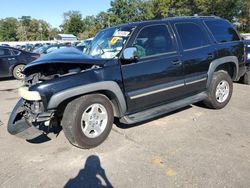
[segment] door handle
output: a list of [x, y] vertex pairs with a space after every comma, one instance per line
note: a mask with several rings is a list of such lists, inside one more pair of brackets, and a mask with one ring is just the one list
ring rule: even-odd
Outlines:
[[9, 61], [14, 60], [16, 59], [14, 58], [8, 58]]
[[213, 59], [214, 58], [214, 54], [213, 53], [209, 53], [207, 57], [209, 59]]
[[182, 61], [180, 60], [175, 60], [171, 62], [173, 63], [172, 64], [176, 66], [182, 65]]

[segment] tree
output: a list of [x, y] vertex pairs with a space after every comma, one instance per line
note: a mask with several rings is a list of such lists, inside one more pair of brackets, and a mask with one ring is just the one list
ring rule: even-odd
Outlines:
[[241, 26], [240, 29], [245, 32], [250, 32], [250, 1], [246, 1], [245, 3], [244, 1], [244, 8], [241, 12], [241, 15], [239, 19], [239, 22]]
[[214, 15], [222, 17], [229, 20], [229, 21], [233, 21], [234, 19], [239, 17], [241, 13], [244, 8], [244, 1], [242, 0], [195, 0], [195, 3], [197, 7], [197, 13], [201, 14], [202, 15]]
[[94, 16], [86, 16], [83, 20], [84, 27], [84, 31], [80, 34], [82, 39], [84, 39], [92, 37], [96, 35], [96, 34], [99, 30], [101, 27], [99, 22], [98, 24], [98, 19]]
[[108, 11], [110, 14], [110, 23], [116, 25], [114, 24], [118, 24], [130, 22], [141, 21], [147, 19], [152, 19], [153, 17], [151, 6], [152, 6], [151, 1], [135, 0], [114, 0], [116, 1], [111, 1], [111, 7]]
[[61, 27], [63, 32], [66, 33], [74, 34], [76, 36], [80, 33], [84, 31], [84, 24], [82, 20], [82, 16], [80, 12], [78, 11], [69, 11], [65, 13], [64, 14], [64, 21], [62, 25], [59, 27]]
[[17, 39], [17, 27], [18, 23], [17, 19], [13, 18], [9, 17], [11, 18], [7, 18], [0, 20], [0, 41], [16, 41]]

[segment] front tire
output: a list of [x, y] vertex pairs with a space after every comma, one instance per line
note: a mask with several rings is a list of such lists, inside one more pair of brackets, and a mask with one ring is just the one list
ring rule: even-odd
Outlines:
[[16, 66], [15, 66], [12, 73], [14, 77], [15, 78], [19, 80], [25, 79], [24, 78], [24, 74], [22, 72], [25, 66], [26, 65], [20, 64]]
[[97, 94], [89, 94], [91, 95], [86, 95], [78, 98], [72, 101], [67, 105], [63, 115], [62, 124], [63, 130], [66, 137], [69, 141], [73, 145], [78, 147], [87, 149], [95, 147], [99, 145], [106, 139], [110, 132], [113, 124], [114, 119], [113, 110], [111, 103], [107, 97], [103, 95]]
[[208, 89], [208, 98], [203, 101], [206, 106], [213, 109], [220, 109], [226, 106], [230, 100], [232, 95], [233, 89], [233, 83], [231, 78], [227, 72], [223, 71], [217, 71], [219, 72], [215, 72], [213, 76], [212, 81]]

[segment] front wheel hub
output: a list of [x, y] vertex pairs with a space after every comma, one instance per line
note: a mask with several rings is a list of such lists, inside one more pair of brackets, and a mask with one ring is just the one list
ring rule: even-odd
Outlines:
[[216, 100], [220, 103], [222, 103], [226, 101], [229, 95], [229, 93], [230, 89], [229, 84], [226, 80], [221, 80], [223, 81], [220, 81], [216, 88], [216, 94], [215, 92], [216, 98]]
[[91, 105], [83, 112], [81, 120], [81, 129], [85, 136], [86, 136], [89, 138], [95, 138], [101, 135], [105, 129], [107, 125], [108, 119], [108, 114], [106, 109], [103, 105], [96, 103]]

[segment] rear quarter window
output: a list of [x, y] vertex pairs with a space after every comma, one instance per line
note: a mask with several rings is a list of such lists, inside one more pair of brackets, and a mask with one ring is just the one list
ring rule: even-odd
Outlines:
[[208, 21], [204, 21], [206, 25], [214, 37], [217, 42], [220, 43], [236, 41], [239, 41], [240, 39], [237, 33], [230, 23], [226, 21], [222, 20], [206, 20]]

